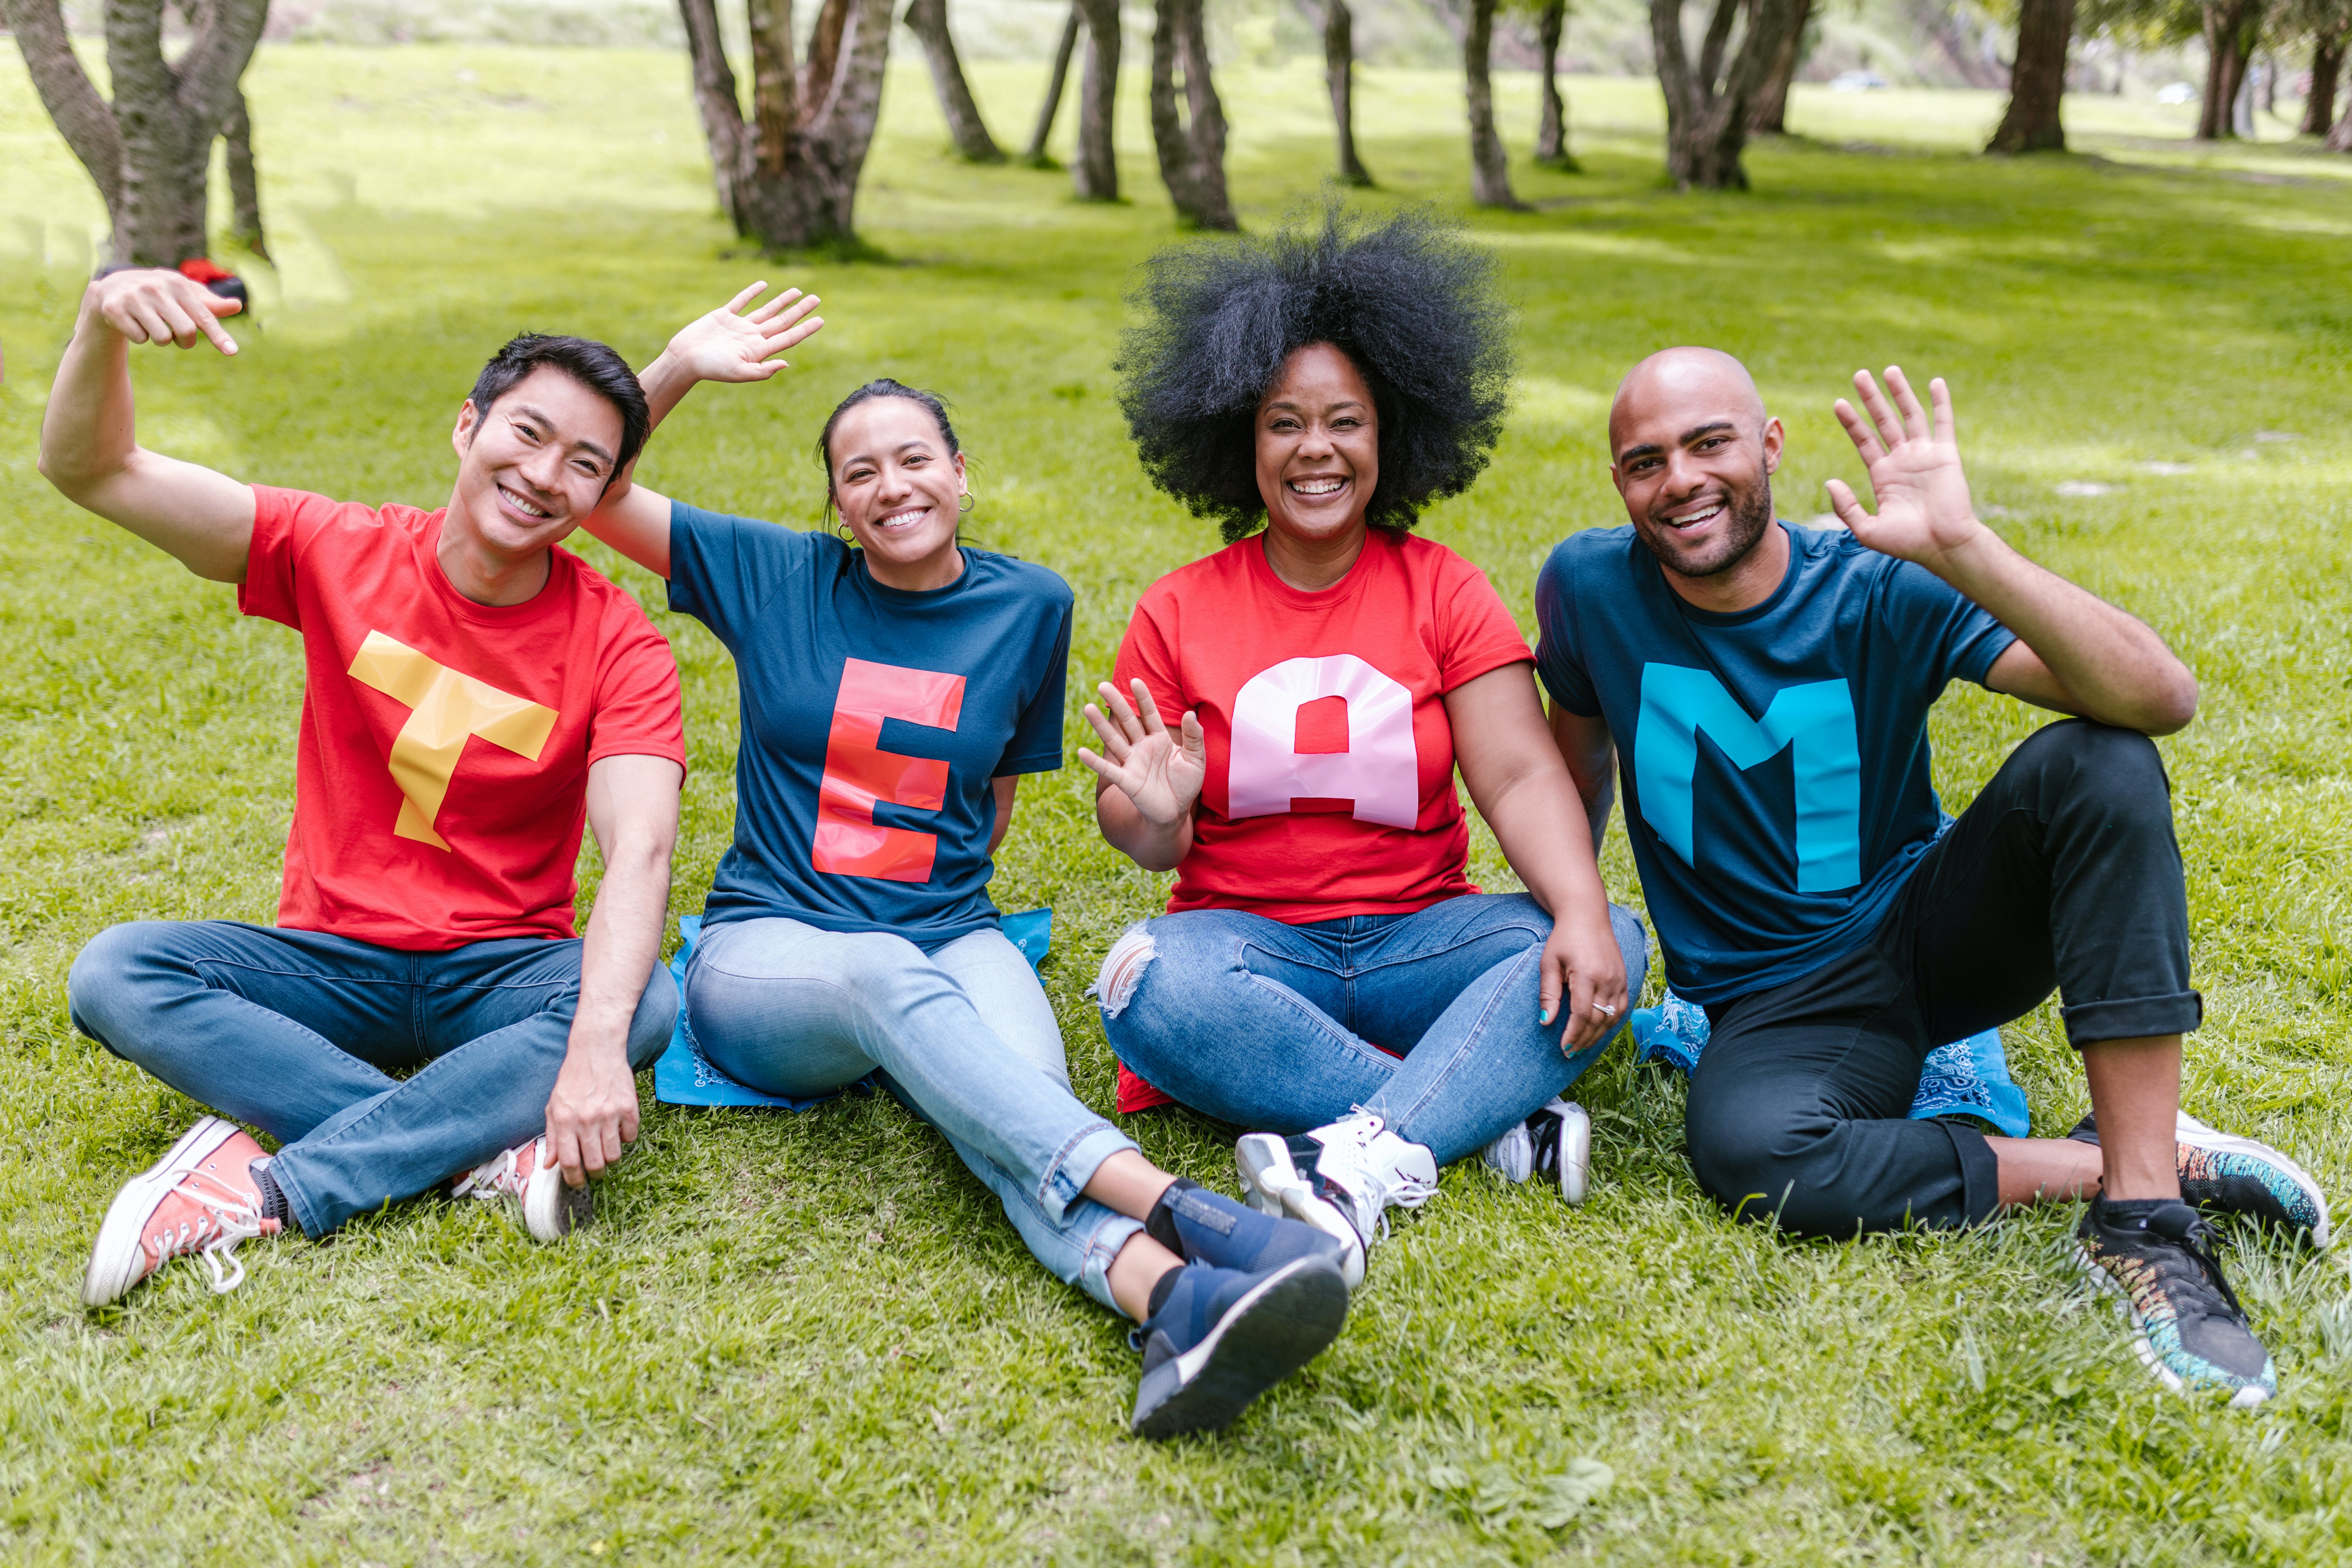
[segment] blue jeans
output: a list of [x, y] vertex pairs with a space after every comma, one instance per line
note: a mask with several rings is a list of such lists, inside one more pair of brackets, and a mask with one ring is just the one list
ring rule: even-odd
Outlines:
[[1105, 1158], [1137, 1145], [1071, 1094], [1057, 1023], [1034, 973], [1017, 948], [993, 929], [969, 934], [929, 952], [888, 932], [837, 933], [781, 917], [706, 925], [686, 973], [686, 997], [694, 1034], [714, 1066], [748, 1087], [793, 1098], [824, 1094], [880, 1069], [893, 1093], [940, 1131], [973, 1174], [997, 1194], [1024, 1242], [1050, 1272], [1114, 1309], [1106, 1272], [1141, 1224], [1081, 1194]]
[[[280, 1141], [271, 1172], [301, 1230], [315, 1237], [355, 1215], [415, 1194], [544, 1131], [546, 1104], [564, 1058], [580, 985], [582, 944], [578, 940], [490, 940], [436, 953], [398, 951], [325, 933], [216, 921], [122, 923], [98, 935], [78, 955], [68, 980], [71, 1019], [80, 1031], [192, 1099]], [[629, 1028], [628, 1060], [640, 1069], [660, 1054], [674, 1026], [677, 990], [665, 970], [656, 965]]]
[[[1293, 926], [1240, 910], [1208, 910], [1171, 913], [1143, 923], [1154, 952], [1125, 986], [1102, 988], [1104, 1025], [1113, 1049], [1134, 1072], [1175, 1099], [1231, 1124], [1287, 1133], [1331, 1123], [1359, 1108], [1377, 1114], [1402, 1136], [1430, 1148], [1441, 1166], [1476, 1152], [1567, 1088], [1607, 1044], [1563, 1056], [1559, 1023], [1538, 1026], [1540, 955], [1553, 922], [1528, 895], [1459, 896], [1407, 916], [1359, 916]], [[1641, 923], [1630, 911], [1612, 906], [1612, 924], [1625, 963], [1629, 998], [1640, 996], [1648, 954]]]

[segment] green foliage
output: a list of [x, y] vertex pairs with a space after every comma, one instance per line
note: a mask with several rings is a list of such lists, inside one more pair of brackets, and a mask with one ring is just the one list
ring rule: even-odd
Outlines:
[[[426, 1200], [354, 1224], [331, 1245], [250, 1244], [245, 1288], [217, 1299], [184, 1267], [94, 1318], [74, 1304], [84, 1249], [116, 1184], [158, 1153], [195, 1108], [69, 1032], [62, 977], [78, 945], [111, 921], [272, 912], [303, 673], [295, 639], [47, 490], [31, 467], [44, 387], [70, 322], [94, 201], [18, 77], [0, 71], [0, 1554], [22, 1563], [2313, 1563], [2352, 1552], [2352, 1325], [2335, 1264], [2253, 1243], [2236, 1251], [2236, 1278], [2283, 1371], [2278, 1405], [2238, 1417], [2159, 1395], [2065, 1263], [2066, 1215], [2027, 1216], [1973, 1236], [1802, 1244], [1728, 1224], [1689, 1179], [1676, 1086], [1611, 1053], [1577, 1089], [1597, 1119], [1596, 1194], [1581, 1211], [1465, 1166], [1381, 1249], [1342, 1340], [1223, 1439], [1148, 1448], [1122, 1436], [1137, 1364], [1117, 1321], [1045, 1277], [942, 1142], [886, 1100], [848, 1099], [805, 1116], [655, 1110], [588, 1234], [543, 1250], [493, 1214]], [[2200, 675], [2203, 715], [2168, 742], [2209, 1019], [2189, 1057], [2191, 1107], [2295, 1151], [2340, 1197], [2352, 1190], [2352, 790], [2344, 651], [2352, 634], [2352, 323], [2339, 286], [2352, 193], [2324, 159], [2265, 147], [2192, 154], [2157, 109], [2074, 100], [2075, 139], [2107, 156], [2007, 164], [1919, 150], [1979, 144], [1999, 95], [1799, 95], [1792, 139], [1751, 153], [1756, 191], [1723, 199], [1661, 192], [1654, 88], [1579, 80], [1578, 178], [1513, 169], [1534, 214], [1475, 216], [1519, 309], [1523, 375], [1494, 468], [1423, 527], [1482, 563], [1523, 616], [1541, 553], [1566, 531], [1619, 521], [1600, 445], [1612, 385], [1640, 353], [1695, 340], [1742, 353], [1791, 429], [1781, 507], [1801, 519], [1854, 463], [1828, 411], [1854, 366], [1895, 362], [1953, 380], [1980, 504], [2030, 553], [2149, 618]], [[847, 386], [888, 373], [949, 393], [975, 459], [977, 540], [1051, 564], [1077, 589], [1072, 714], [1149, 581], [1213, 546], [1213, 531], [1149, 491], [1120, 432], [1109, 369], [1129, 268], [1173, 233], [1162, 205], [1078, 206], [1054, 176], [950, 163], [919, 61], [894, 78], [860, 222], [893, 262], [775, 269], [737, 252], [713, 203], [677, 57], [625, 53], [268, 48], [250, 79], [280, 262], [238, 359], [142, 353], [142, 438], [253, 479], [436, 504], [452, 473], [445, 433], [481, 358], [523, 326], [602, 334], [641, 363], [677, 322], [760, 274], [815, 288], [832, 323], [771, 386], [699, 391], [647, 453], [648, 481], [709, 505], [813, 527], [822, 490], [810, 437]], [[1048, 982], [1083, 1097], [1108, 1107], [1113, 1068], [1084, 990], [1112, 936], [1165, 891], [1099, 843], [1077, 768], [1030, 784], [998, 874], [1002, 903], [1057, 909]], [[736, 701], [725, 655], [641, 574], [588, 548], [651, 606], [682, 659], [692, 762], [675, 911], [692, 911], [730, 836]], [[1284, 74], [1235, 70], [1234, 195], [1255, 227], [1314, 190], [1329, 158], [1319, 82], [1305, 62]], [[1465, 205], [1458, 76], [1367, 70], [1362, 124], [1384, 194]], [[1937, 784], [1957, 805], [2040, 719], [2011, 702], [1958, 690], [1937, 716]], [[2053, 1008], [2009, 1031], [2040, 1128], [2063, 1131], [2085, 1101]], [[1161, 1114], [1133, 1126], [1155, 1160], [1231, 1191], [1228, 1147], [1199, 1123]], [[982, 66], [974, 87], [1003, 122], [1037, 100], [1038, 70]], [[1140, 113], [1121, 128], [1135, 189], [1153, 189]], [[1505, 125], [1533, 125], [1531, 84], [1504, 77]], [[1636, 892], [1620, 829], [1604, 868], [1622, 898]], [[1512, 885], [1482, 833], [1474, 874]]]

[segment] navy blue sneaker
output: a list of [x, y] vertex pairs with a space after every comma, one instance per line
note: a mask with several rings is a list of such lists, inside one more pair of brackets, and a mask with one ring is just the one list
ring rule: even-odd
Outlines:
[[1225, 1428], [1260, 1394], [1311, 1361], [1337, 1336], [1347, 1314], [1348, 1288], [1337, 1264], [1319, 1255], [1297, 1258], [1255, 1275], [1192, 1262], [1172, 1272], [1155, 1291], [1156, 1310], [1129, 1338], [1143, 1352], [1143, 1370], [1131, 1425], [1138, 1436], [1157, 1438]]
[[1180, 1177], [1165, 1191], [1146, 1222], [1146, 1233], [1185, 1260], [1244, 1273], [1264, 1272], [1302, 1257], [1323, 1257], [1344, 1268], [1345, 1249], [1342, 1241], [1302, 1221], [1264, 1214], [1223, 1194]]

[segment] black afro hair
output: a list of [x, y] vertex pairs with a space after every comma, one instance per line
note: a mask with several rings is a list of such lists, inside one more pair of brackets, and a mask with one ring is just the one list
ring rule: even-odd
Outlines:
[[1379, 479], [1366, 513], [1370, 524], [1409, 529], [1431, 501], [1464, 491], [1484, 468], [1502, 429], [1513, 365], [1508, 313], [1494, 286], [1495, 262], [1454, 225], [1424, 209], [1408, 208], [1380, 218], [1347, 212], [1332, 198], [1266, 236], [1171, 246], [1148, 261], [1130, 300], [1141, 318], [1126, 332], [1118, 363], [1121, 405], [1145, 470], [1157, 486], [1200, 515], [1217, 519], [1229, 542], [1261, 525], [1265, 510], [1255, 473], [1255, 419], [1260, 401], [1295, 350], [1326, 342], [1348, 353], [1372, 390], [1379, 421]]

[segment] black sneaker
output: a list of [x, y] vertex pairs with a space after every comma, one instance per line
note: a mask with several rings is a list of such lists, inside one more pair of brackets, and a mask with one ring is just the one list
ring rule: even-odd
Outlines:
[[2121, 1295], [2136, 1334], [2136, 1350], [2142, 1362], [2159, 1381], [2177, 1394], [2226, 1394], [2232, 1407], [2252, 1407], [2275, 1394], [2275, 1370], [2270, 1355], [2252, 1333], [2244, 1312], [2211, 1253], [2212, 1227], [2187, 1205], [2170, 1201], [2111, 1203], [2100, 1198], [2087, 1205], [2078, 1229], [2078, 1262], [2095, 1283]]
[[[2219, 1131], [2185, 1112], [2177, 1113], [2178, 1170], [2183, 1201], [2205, 1212], [2242, 1215], [2271, 1227], [2305, 1236], [2315, 1248], [2326, 1249], [2331, 1238], [2327, 1203], [2316, 1182], [2294, 1162], [2264, 1143]], [[2067, 1138], [2098, 1146], [2095, 1115], [2085, 1115]]]
[[1165, 1191], [1145, 1223], [1146, 1232], [1187, 1262], [1205, 1263], [1214, 1268], [1247, 1273], [1265, 1272], [1302, 1256], [1323, 1257], [1344, 1268], [1346, 1251], [1339, 1239], [1298, 1220], [1264, 1214], [1230, 1197], [1180, 1177]]
[[1224, 1428], [1261, 1393], [1311, 1361], [1337, 1336], [1347, 1314], [1348, 1288], [1337, 1264], [1319, 1255], [1298, 1258], [1263, 1273], [1249, 1274], [1193, 1263], [1178, 1269], [1152, 1316], [1130, 1336], [1143, 1352], [1143, 1370], [1131, 1425], [1137, 1435], [1155, 1438]]

